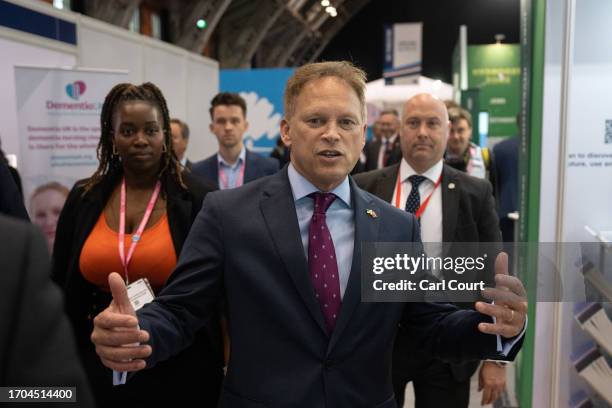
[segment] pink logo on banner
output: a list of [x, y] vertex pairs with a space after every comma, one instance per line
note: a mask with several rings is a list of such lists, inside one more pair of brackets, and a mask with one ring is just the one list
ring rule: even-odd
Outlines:
[[76, 81], [74, 82], [66, 85], [66, 92], [68, 96], [75, 100], [78, 100], [83, 93], [84, 95], [86, 88], [86, 84], [82, 81]]

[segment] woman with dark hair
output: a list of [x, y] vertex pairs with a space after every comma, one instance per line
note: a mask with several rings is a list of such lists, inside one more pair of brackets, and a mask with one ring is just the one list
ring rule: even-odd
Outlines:
[[156, 294], [171, 276], [184, 241], [207, 193], [213, 189], [182, 170], [172, 148], [169, 111], [161, 91], [150, 82], [139, 86], [128, 84], [117, 84], [106, 97], [101, 114], [101, 136], [97, 150], [100, 166], [90, 178], [77, 182], [68, 197], [59, 219], [54, 249], [53, 277], [64, 290], [68, 312], [76, 332], [78, 346], [98, 405], [154, 406], [179, 400], [201, 407], [216, 406], [222, 380], [223, 351], [218, 319], [200, 329], [193, 344], [170, 360], [128, 378], [125, 385], [112, 386], [112, 372], [102, 365], [90, 340], [94, 317], [111, 302], [107, 278], [112, 271], [117, 271], [130, 283], [145, 277]]

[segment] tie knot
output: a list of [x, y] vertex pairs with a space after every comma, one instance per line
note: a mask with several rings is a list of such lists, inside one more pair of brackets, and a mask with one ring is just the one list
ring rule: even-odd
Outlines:
[[412, 175], [408, 177], [408, 179], [412, 184], [413, 188], [418, 188], [421, 183], [427, 179], [426, 177], [419, 175]]
[[325, 193], [318, 192], [308, 195], [314, 199], [314, 213], [321, 214], [325, 214], [328, 209], [336, 198], [336, 196], [332, 193]]

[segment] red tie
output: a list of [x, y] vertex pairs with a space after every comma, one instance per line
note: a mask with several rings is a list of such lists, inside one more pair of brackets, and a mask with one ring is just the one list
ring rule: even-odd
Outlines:
[[337, 262], [334, 246], [326, 221], [326, 211], [337, 197], [331, 193], [314, 193], [309, 196], [314, 197], [314, 210], [309, 229], [308, 258], [309, 270], [316, 296], [322, 310], [327, 327], [330, 333], [334, 330], [341, 306], [340, 287]]

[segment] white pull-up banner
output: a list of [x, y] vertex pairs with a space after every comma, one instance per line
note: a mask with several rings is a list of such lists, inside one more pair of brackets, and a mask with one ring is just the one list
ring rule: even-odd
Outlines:
[[23, 183], [26, 206], [32, 212], [30, 205], [31, 194], [39, 187], [54, 182], [60, 184], [70, 189], [76, 180], [91, 176], [98, 165], [96, 149], [100, 136], [100, 113], [106, 95], [113, 86], [127, 80], [127, 72], [83, 69], [69, 69], [30, 67], [15, 67], [18, 132], [20, 151], [18, 160]]

